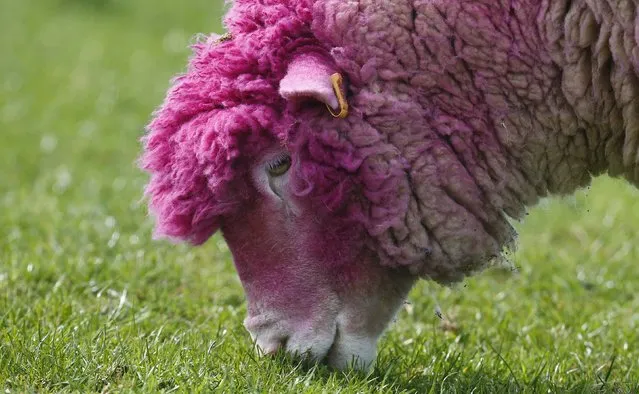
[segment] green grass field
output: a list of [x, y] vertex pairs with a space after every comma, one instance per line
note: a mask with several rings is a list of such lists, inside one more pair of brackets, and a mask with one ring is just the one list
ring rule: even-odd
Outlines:
[[[520, 273], [488, 272], [450, 290], [423, 282], [411, 293], [410, 301], [382, 341], [378, 365], [369, 375], [332, 372], [323, 366], [307, 367], [286, 359], [257, 359], [242, 324], [245, 312], [243, 293], [224, 242], [217, 236], [200, 249], [154, 241], [141, 197], [145, 178], [134, 163], [140, 148], [138, 140], [152, 111], [161, 101], [171, 76], [183, 70], [194, 33], [220, 31], [221, 0], [191, 0], [180, 2], [141, 0], [0, 0], [0, 392], [212, 392], [462, 392], [639, 392], [639, 192], [620, 182], [602, 178], [574, 197], [542, 202], [520, 226], [520, 250], [511, 258]], [[438, 303], [446, 319], [441, 320], [433, 313]]]

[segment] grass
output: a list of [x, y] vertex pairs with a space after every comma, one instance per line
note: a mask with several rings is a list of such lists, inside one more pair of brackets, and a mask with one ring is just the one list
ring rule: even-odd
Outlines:
[[[415, 288], [406, 307], [383, 340], [378, 365], [370, 375], [332, 372], [322, 366], [308, 367], [282, 357], [275, 360], [256, 359], [242, 322], [245, 312], [242, 289], [223, 241], [217, 236], [200, 249], [154, 242], [140, 193], [146, 178], [134, 167], [139, 148], [137, 141], [153, 108], [160, 103], [171, 76], [184, 68], [188, 44], [195, 33], [219, 30], [220, 7], [208, 0], [191, 0], [182, 3], [145, 0], [0, 0], [0, 390], [4, 392], [209, 392], [447, 392], [639, 392], [639, 192], [622, 183], [603, 177], [573, 198], [546, 200], [519, 226], [520, 250], [511, 258], [519, 273], [489, 272], [451, 289], [424, 282]], [[435, 316], [436, 304], [442, 309], [444, 321]]]

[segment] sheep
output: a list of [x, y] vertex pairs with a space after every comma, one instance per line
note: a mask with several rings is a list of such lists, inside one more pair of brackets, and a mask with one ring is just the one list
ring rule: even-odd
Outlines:
[[493, 264], [517, 239], [509, 219], [519, 220], [543, 196], [570, 193], [589, 184], [593, 176], [605, 173], [639, 185], [639, 14], [636, 0], [432, 0], [235, 0], [225, 18], [227, 36], [213, 35], [197, 43], [187, 71], [175, 79], [162, 106], [155, 112], [143, 141], [141, 167], [151, 175], [146, 191], [158, 236], [201, 245], [219, 229], [230, 249], [247, 298], [248, 310], [245, 326], [263, 354], [285, 351], [341, 369], [353, 366], [366, 369], [375, 361], [377, 341], [419, 278], [450, 285]]

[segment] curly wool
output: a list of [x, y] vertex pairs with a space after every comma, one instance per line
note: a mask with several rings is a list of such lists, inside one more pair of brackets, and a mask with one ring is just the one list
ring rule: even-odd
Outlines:
[[[369, 247], [377, 252], [383, 265], [410, 267], [414, 273], [442, 282], [456, 281], [484, 267], [514, 241], [515, 234], [506, 217], [521, 218], [527, 206], [549, 193], [568, 193], [589, 183], [592, 176], [607, 171], [639, 183], [639, 126], [637, 22], [632, 20], [637, 8], [625, 0], [616, 6], [604, 1], [596, 10], [582, 0], [567, 2], [467, 0], [432, 2], [365, 0], [357, 2], [338, 0], [241, 1], [235, 2], [225, 21], [234, 39], [215, 44], [214, 39], [197, 45], [187, 73], [178, 78], [149, 127], [142, 164], [152, 175], [147, 191], [159, 234], [201, 243], [219, 228], [221, 221], [254, 194], [246, 176], [253, 159], [274, 142], [287, 147], [296, 163], [292, 177], [295, 193], [317, 202], [318, 209], [359, 223], [369, 236]], [[336, 120], [314, 107], [299, 107], [280, 98], [277, 88], [291, 58], [302, 50], [324, 55], [348, 79], [351, 114], [346, 120]]]
[[[226, 20], [229, 29], [236, 39], [220, 42], [215, 34], [207, 40], [194, 46], [194, 55], [185, 74], [175, 79], [164, 103], [148, 127], [149, 133], [143, 140], [145, 149], [140, 165], [153, 175], [145, 191], [150, 200], [150, 209], [156, 220], [156, 234], [200, 244], [210, 237], [220, 227], [220, 218], [236, 209], [247, 195], [246, 186], [241, 181], [250, 163], [245, 159], [254, 156], [278, 137], [273, 131], [282, 114], [275, 109], [285, 105], [278, 93], [279, 80], [286, 70], [288, 55], [300, 47], [308, 48], [316, 43], [309, 30], [310, 16], [308, 12], [293, 13], [286, 2], [257, 7], [251, 2], [245, 1], [236, 3]], [[309, 9], [300, 5], [302, 12]]]
[[397, 182], [386, 182], [393, 172], [396, 178], [404, 172], [403, 166], [398, 162], [390, 169], [370, 164], [358, 172], [363, 176], [358, 179], [348, 176], [359, 170], [365, 157], [397, 149], [379, 146], [356, 152], [351, 142], [339, 136], [347, 133], [367, 139], [368, 143], [379, 143], [380, 135], [373, 129], [354, 123], [327, 119], [324, 109], [306, 117], [307, 123], [299, 123], [278, 93], [279, 83], [293, 54], [316, 52], [327, 54], [310, 32], [309, 2], [299, 1], [293, 6], [284, 2], [257, 4], [239, 1], [225, 19], [234, 40], [219, 40], [217, 35], [197, 45], [186, 74], [176, 79], [162, 107], [157, 111], [144, 140], [145, 152], [141, 161], [143, 168], [153, 174], [145, 192], [150, 198], [150, 209], [156, 220], [156, 234], [199, 244], [207, 240], [220, 226], [220, 218], [233, 213], [250, 194], [245, 180], [252, 159], [276, 140], [289, 146], [302, 164], [297, 169], [295, 191], [298, 196], [307, 196], [317, 201], [317, 206], [330, 211], [346, 208], [345, 220], [376, 222], [368, 227], [389, 228], [382, 221], [399, 221], [398, 213], [405, 209], [407, 195], [402, 193], [403, 202], [395, 198], [386, 205], [396, 205], [385, 213], [373, 212], [374, 218], [369, 218], [360, 204], [343, 207], [351, 191], [359, 186], [356, 181], [363, 179], [370, 184], [361, 190], [368, 190], [366, 197], [372, 201], [383, 199], [391, 190], [397, 190]]

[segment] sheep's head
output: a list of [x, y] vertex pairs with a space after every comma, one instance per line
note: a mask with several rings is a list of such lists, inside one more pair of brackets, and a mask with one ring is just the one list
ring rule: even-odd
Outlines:
[[[213, 107], [193, 115], [183, 115], [183, 111], [201, 109], [192, 105], [173, 109], [175, 104], [183, 104], [182, 91], [192, 86], [187, 76], [179, 80], [165, 106], [150, 127], [143, 165], [154, 174], [147, 191], [162, 235], [189, 240], [196, 244], [203, 242], [219, 228], [230, 248], [248, 299], [248, 316], [244, 323], [263, 353], [272, 353], [280, 349], [293, 353], [305, 354], [316, 360], [326, 359], [332, 366], [343, 367], [354, 361], [360, 366], [368, 366], [374, 358], [377, 339], [402, 303], [415, 278], [407, 270], [382, 266], [367, 230], [372, 226], [383, 226], [396, 212], [377, 212], [375, 221], [370, 219], [371, 199], [384, 200], [399, 193], [393, 177], [404, 171], [396, 153], [386, 147], [374, 147], [379, 137], [374, 129], [350, 122], [347, 117], [346, 86], [329, 58], [315, 50], [299, 50], [292, 57], [277, 87], [276, 105], [260, 103]], [[369, 146], [368, 152], [355, 148], [351, 138]], [[272, 86], [256, 84], [258, 89]]]
[[[158, 234], [200, 245], [219, 229], [228, 243], [249, 302], [246, 325], [263, 352], [271, 353], [281, 348], [294, 353], [307, 353], [314, 359], [323, 359], [340, 368], [354, 360], [363, 367], [373, 360], [378, 337], [391, 320], [417, 277], [425, 277], [442, 282], [456, 281], [487, 263], [513, 235], [501, 211], [484, 204], [484, 196], [444, 137], [431, 131], [440, 127], [444, 135], [454, 119], [443, 115], [437, 117], [403, 85], [375, 83], [375, 62], [355, 62], [348, 50], [323, 46], [311, 31], [308, 4], [293, 12], [278, 1], [255, 12], [252, 2], [237, 2], [227, 21], [234, 38], [198, 43], [188, 71], [177, 80], [149, 127], [142, 164], [152, 175], [147, 191]], [[485, 150], [500, 148], [486, 137]], [[248, 17], [237, 17], [241, 9]]]

